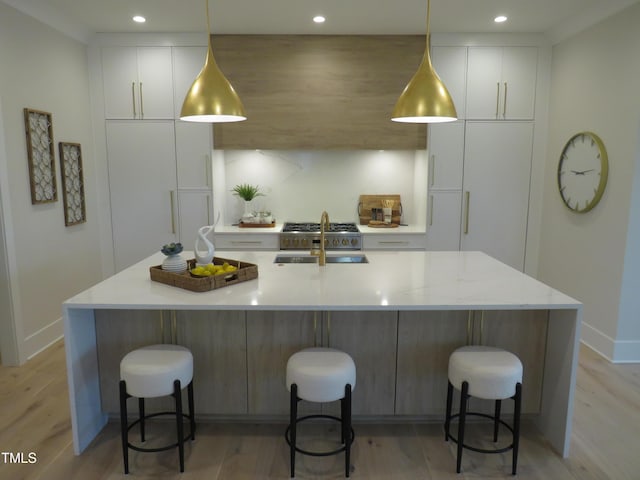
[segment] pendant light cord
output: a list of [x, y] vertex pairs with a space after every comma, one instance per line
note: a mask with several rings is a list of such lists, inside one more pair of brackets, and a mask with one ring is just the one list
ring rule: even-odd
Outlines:
[[209, 6], [209, 0], [205, 0], [206, 12], [207, 27], [208, 35], [208, 41], [210, 41], [211, 31], [210, 23]]
[[427, 0], [427, 4], [426, 29], [426, 47], [428, 50], [429, 46], [430, 26], [430, 0]]

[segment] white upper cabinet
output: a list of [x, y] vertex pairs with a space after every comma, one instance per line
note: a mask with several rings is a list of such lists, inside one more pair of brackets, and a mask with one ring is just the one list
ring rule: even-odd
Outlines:
[[103, 47], [102, 52], [102, 65], [105, 113], [105, 119], [172, 119], [174, 115], [173, 97], [174, 97], [171, 47]]
[[466, 119], [497, 119], [528, 120], [534, 118], [534, 112], [538, 51], [537, 47], [469, 47], [468, 52], [468, 68], [467, 72]]
[[212, 128], [211, 124], [185, 122], [177, 120], [175, 126], [178, 188], [194, 188], [211, 189], [212, 181]]
[[174, 102], [174, 114], [176, 119], [179, 119], [182, 106], [187, 92], [190, 88], [203, 67], [206, 57], [207, 47], [199, 46], [191, 47], [173, 47], [173, 54]]
[[429, 158], [428, 184], [430, 190], [450, 190], [462, 188], [462, 182], [464, 151], [464, 121], [435, 124], [429, 124], [428, 143], [427, 147]]
[[454, 102], [459, 120], [465, 118], [466, 67], [467, 59], [467, 48], [460, 46], [438, 46], [431, 49], [432, 64], [438, 75], [444, 83], [448, 90]]

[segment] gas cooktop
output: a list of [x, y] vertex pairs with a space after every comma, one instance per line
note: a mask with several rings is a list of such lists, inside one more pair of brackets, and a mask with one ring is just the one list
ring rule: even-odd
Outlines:
[[[320, 223], [306, 222], [285, 222], [282, 232], [298, 232], [307, 233], [320, 232]], [[355, 223], [351, 222], [341, 223], [331, 222], [326, 232], [343, 232], [358, 233], [359, 231]]]
[[[320, 223], [308, 222], [285, 222], [280, 237], [280, 249], [282, 250], [311, 248], [314, 241], [319, 241], [321, 236], [320, 230]], [[341, 223], [333, 221], [325, 231], [325, 248], [329, 250], [357, 250], [361, 249], [361, 235], [356, 224], [352, 222]]]

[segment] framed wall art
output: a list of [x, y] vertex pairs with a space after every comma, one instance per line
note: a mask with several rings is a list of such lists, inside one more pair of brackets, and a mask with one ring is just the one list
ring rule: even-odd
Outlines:
[[48, 203], [57, 201], [57, 192], [52, 124], [52, 117], [51, 113], [25, 108], [24, 114], [30, 183], [31, 197], [32, 204]]
[[65, 221], [65, 225], [68, 226], [86, 222], [85, 198], [84, 191], [81, 145], [76, 143], [71, 143], [59, 142], [59, 157], [61, 169], [62, 187], [64, 209]]

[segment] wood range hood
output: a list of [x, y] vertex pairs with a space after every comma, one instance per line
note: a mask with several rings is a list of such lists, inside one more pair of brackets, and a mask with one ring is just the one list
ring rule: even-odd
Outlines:
[[212, 44], [216, 61], [239, 95], [245, 107], [248, 119], [244, 122], [214, 125], [214, 144], [216, 149], [331, 150], [391, 149], [399, 150], [418, 150], [426, 148], [426, 129], [424, 125], [398, 124], [390, 120], [395, 102], [420, 63], [424, 50], [424, 36], [266, 35], [212, 35]]

